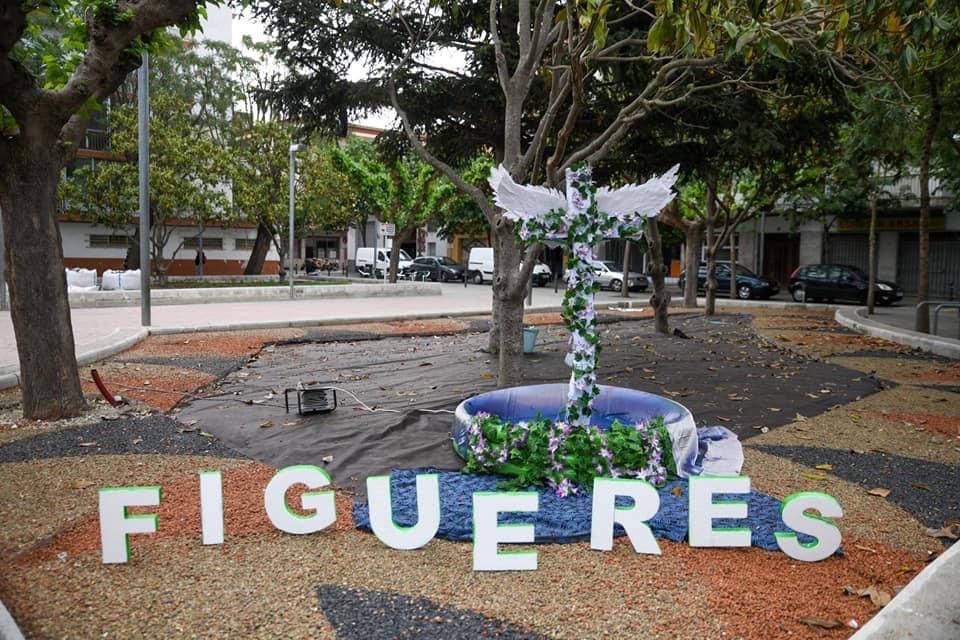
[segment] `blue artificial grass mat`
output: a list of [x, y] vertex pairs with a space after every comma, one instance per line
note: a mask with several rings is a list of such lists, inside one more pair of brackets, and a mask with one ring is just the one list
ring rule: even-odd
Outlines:
[[[408, 527], [417, 523], [416, 475], [430, 473], [439, 475], [441, 519], [437, 537], [458, 541], [472, 540], [473, 525], [472, 512], [472, 493], [498, 491], [497, 485], [505, 479], [497, 476], [474, 474], [420, 468], [395, 470], [390, 475], [393, 517], [397, 526]], [[578, 495], [561, 498], [548, 488], [530, 488], [539, 494], [539, 507], [537, 513], [500, 513], [500, 524], [534, 524], [536, 543], [564, 543], [590, 539], [593, 494], [582, 492]], [[774, 532], [790, 532], [780, 517], [781, 501], [753, 490], [747, 494], [715, 495], [715, 502], [726, 500], [746, 501], [748, 505], [748, 516], [745, 520], [729, 519], [714, 519], [713, 528], [734, 527], [749, 527], [752, 532], [752, 545], [772, 551], [779, 550]], [[658, 489], [661, 507], [648, 524], [657, 538], [680, 542], [688, 538], [688, 483], [684, 480], [673, 480]], [[356, 501], [353, 506], [353, 515], [357, 528], [370, 530], [369, 508], [366, 502]], [[617, 507], [630, 507], [633, 499], [617, 497]], [[800, 543], [810, 543], [815, 539], [805, 534], [797, 534]], [[626, 535], [620, 525], [615, 525], [614, 536]]]

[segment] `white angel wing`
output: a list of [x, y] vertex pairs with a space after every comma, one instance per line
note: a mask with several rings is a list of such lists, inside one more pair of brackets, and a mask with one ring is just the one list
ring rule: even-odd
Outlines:
[[541, 217], [552, 209], [565, 209], [566, 201], [562, 193], [556, 190], [543, 187], [517, 184], [502, 164], [492, 170], [488, 181], [493, 191], [496, 205], [505, 210], [507, 217], [514, 220], [528, 220]]
[[622, 219], [635, 214], [641, 216], [650, 217], [655, 215], [675, 198], [672, 188], [676, 180], [679, 165], [675, 165], [667, 172], [660, 176], [653, 177], [642, 185], [630, 185], [614, 190], [604, 187], [598, 189], [596, 196], [597, 209], [601, 212]]

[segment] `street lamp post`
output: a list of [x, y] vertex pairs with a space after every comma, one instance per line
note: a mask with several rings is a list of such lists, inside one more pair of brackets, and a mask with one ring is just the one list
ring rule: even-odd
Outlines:
[[294, 300], [293, 256], [294, 248], [294, 212], [296, 173], [296, 153], [307, 149], [306, 145], [300, 143], [290, 144], [289, 151], [289, 231], [288, 264], [289, 298]]

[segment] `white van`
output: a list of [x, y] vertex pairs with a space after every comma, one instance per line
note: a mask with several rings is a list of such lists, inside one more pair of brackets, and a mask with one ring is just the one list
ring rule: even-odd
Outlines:
[[[485, 282], [492, 282], [494, 269], [493, 248], [489, 247], [475, 247], [470, 250], [467, 268], [467, 277], [477, 284], [481, 284]], [[551, 272], [548, 266], [539, 261], [533, 268], [533, 281], [536, 286], [544, 286], [551, 280]]]
[[[391, 249], [371, 247], [362, 247], [357, 249], [355, 256], [355, 267], [358, 272], [368, 277], [372, 274], [371, 268], [375, 268], [382, 278], [389, 265]], [[412, 260], [408, 254], [401, 249], [399, 259], [398, 267], [401, 272], [412, 264]], [[374, 266], [374, 259], [377, 261]]]

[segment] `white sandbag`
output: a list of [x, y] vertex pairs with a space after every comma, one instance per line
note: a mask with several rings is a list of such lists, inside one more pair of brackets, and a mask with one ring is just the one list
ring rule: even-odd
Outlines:
[[66, 269], [66, 277], [68, 289], [87, 290], [96, 287], [96, 280], [97, 274], [96, 270], [76, 268]]
[[120, 288], [124, 290], [140, 290], [141, 271], [138, 269], [136, 270], [127, 270], [120, 273]]
[[121, 276], [123, 272], [109, 269], [103, 272], [101, 279], [101, 290], [116, 290], [121, 289]]

